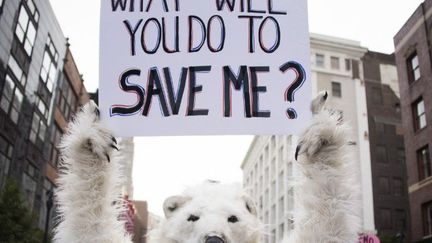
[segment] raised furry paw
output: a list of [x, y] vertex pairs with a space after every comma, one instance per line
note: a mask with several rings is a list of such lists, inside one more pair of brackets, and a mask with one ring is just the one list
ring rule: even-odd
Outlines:
[[105, 160], [109, 162], [113, 149], [118, 150], [117, 146], [117, 142], [115, 138], [111, 133], [100, 121], [100, 113], [96, 104], [92, 100], [82, 107], [80, 111], [77, 114], [75, 118], [69, 125], [68, 134], [63, 139], [62, 146], [66, 150], [70, 149], [70, 152], [91, 155], [92, 157], [96, 157], [101, 160]]
[[311, 108], [314, 117], [311, 124], [308, 126], [300, 137], [295, 156], [296, 161], [300, 155], [306, 156], [308, 161], [312, 163], [322, 159], [323, 157], [328, 158], [342, 146], [346, 145], [346, 128], [343, 123], [342, 116], [339, 112], [323, 108], [328, 97], [328, 93], [326, 91], [318, 93], [320, 94], [312, 101]]

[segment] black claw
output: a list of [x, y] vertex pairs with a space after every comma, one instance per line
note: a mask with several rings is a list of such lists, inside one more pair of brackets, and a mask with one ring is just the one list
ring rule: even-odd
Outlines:
[[117, 144], [117, 141], [115, 137], [113, 135], [111, 138], [114, 143]]
[[107, 159], [108, 162], [110, 162], [110, 158], [108, 154], [106, 152], [105, 155]]
[[94, 111], [97, 117], [99, 118], [100, 116], [100, 110], [96, 107]]
[[295, 155], [295, 159], [297, 162], [298, 157], [301, 147], [301, 145], [297, 145]]
[[115, 150], [119, 151], [118, 147], [113, 144], [109, 145], [114, 149], [117, 149]]
[[326, 90], [324, 95], [323, 97], [325, 101], [326, 99], [327, 101], [328, 96], [328, 92]]

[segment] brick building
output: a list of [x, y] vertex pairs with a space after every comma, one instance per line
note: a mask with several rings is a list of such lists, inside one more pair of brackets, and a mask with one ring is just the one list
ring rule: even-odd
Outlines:
[[39, 225], [41, 229], [45, 229], [47, 192], [55, 186], [59, 158], [56, 146], [68, 120], [79, 105], [87, 101], [88, 96], [68, 46], [67, 40], [64, 36], [48, 0], [18, 0], [10, 1], [0, 0], [0, 159], [0, 189], [4, 184], [6, 178], [11, 178], [20, 184], [24, 197], [29, 209], [39, 216]]
[[432, 22], [432, 0], [426, 0], [419, 6], [394, 37], [396, 62], [398, 72], [400, 88], [402, 116], [403, 120], [408, 180], [408, 187], [411, 216], [411, 226], [412, 242], [418, 242], [432, 240], [432, 167], [431, 163], [432, 135], [432, 67], [431, 44], [432, 38], [431, 34]]
[[390, 55], [368, 51], [362, 59], [364, 74], [368, 115], [369, 135], [371, 159], [375, 223], [378, 235], [383, 238], [391, 238], [396, 241], [399, 238], [405, 237], [406, 242], [409, 242], [409, 211], [405, 157], [403, 131], [400, 108], [399, 87], [394, 55]]

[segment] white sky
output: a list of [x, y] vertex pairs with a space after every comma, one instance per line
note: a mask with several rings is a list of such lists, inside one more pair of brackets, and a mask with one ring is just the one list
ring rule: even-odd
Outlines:
[[[134, 180], [135, 200], [148, 200], [150, 211], [162, 215], [162, 203], [166, 197], [181, 192], [184, 186], [198, 183], [206, 179], [214, 179], [226, 182], [241, 181], [241, 173], [240, 166], [253, 136], [203, 136], [199, 137], [187, 137], [135, 138]], [[309, 0], [309, 11], [310, 31], [316, 33], [351, 39], [360, 41], [363, 46], [375, 51], [390, 53], [394, 50], [393, 37], [422, 1], [418, 0]], [[65, 35], [70, 38], [71, 48], [80, 72], [84, 74], [85, 84], [89, 91], [95, 91], [98, 85], [99, 25], [99, 14], [100, 0], [50, 0]]]

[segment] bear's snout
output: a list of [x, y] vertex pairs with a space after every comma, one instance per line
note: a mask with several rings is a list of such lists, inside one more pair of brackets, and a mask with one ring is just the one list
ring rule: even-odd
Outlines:
[[209, 236], [211, 237], [207, 237], [205, 241], [205, 243], [225, 243], [225, 241], [221, 238], [217, 236]]

